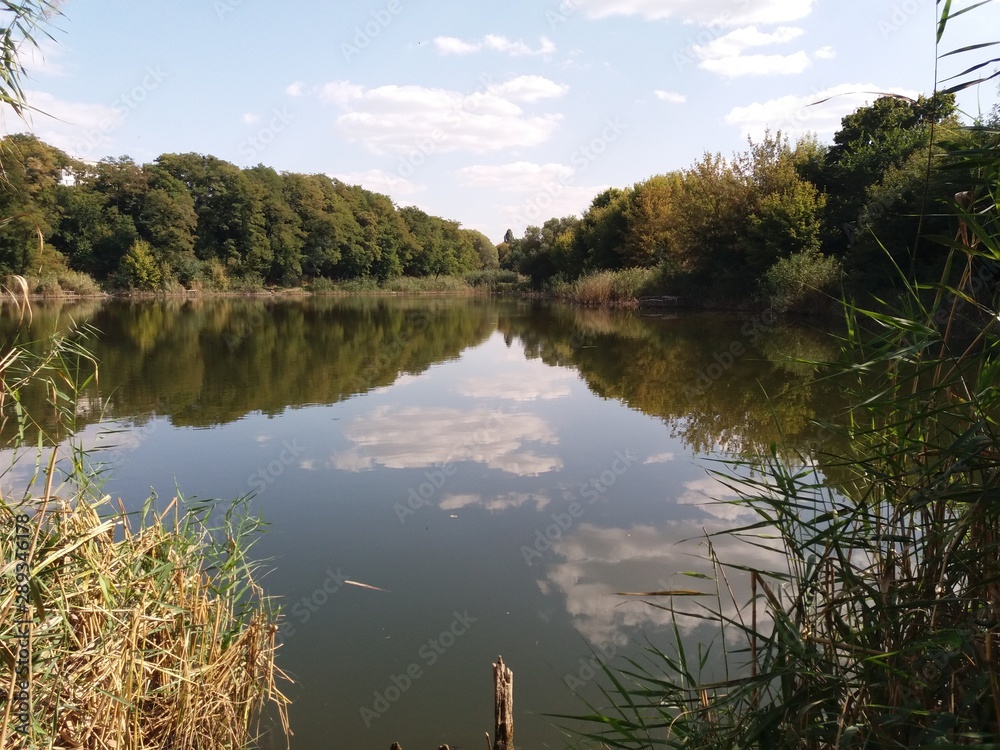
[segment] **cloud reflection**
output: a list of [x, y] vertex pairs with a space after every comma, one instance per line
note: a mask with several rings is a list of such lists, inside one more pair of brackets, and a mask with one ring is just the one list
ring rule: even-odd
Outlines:
[[533, 502], [537, 511], [543, 510], [550, 502], [550, 498], [543, 494], [535, 493], [520, 493], [510, 492], [499, 496], [486, 497], [476, 494], [450, 495], [444, 498], [440, 504], [440, 508], [446, 511], [475, 506], [481, 507], [492, 512], [502, 511], [523, 506]]
[[[695, 613], [703, 606], [717, 608], [714, 582], [685, 574], [715, 575], [708, 557], [706, 535], [732, 527], [718, 522], [707, 525], [695, 519], [658, 527], [642, 525], [625, 528], [603, 528], [584, 523], [552, 547], [562, 561], [552, 565], [539, 585], [543, 592], [564, 597], [566, 609], [576, 629], [594, 646], [623, 645], [639, 630], [650, 631], [670, 626], [672, 614], [638, 599], [618, 596], [618, 592], [674, 590], [696, 590], [708, 595], [701, 597], [675, 597], [672, 603], [678, 612]], [[786, 570], [783, 551], [752, 545], [738, 537], [723, 535], [712, 539], [713, 549], [720, 560], [767, 570]], [[728, 569], [727, 579], [737, 602], [742, 604], [750, 600], [749, 576], [741, 571]], [[702, 621], [688, 617], [678, 617], [678, 624], [684, 634], [693, 632]], [[736, 615], [736, 605], [725, 593], [721, 607], [728, 616]], [[657, 605], [670, 606], [669, 598], [649, 598]]]
[[458, 386], [458, 394], [474, 398], [494, 398], [525, 402], [539, 400], [550, 400], [569, 396], [571, 392], [571, 384], [581, 378], [574, 369], [551, 367], [539, 364], [528, 371], [511, 372], [494, 377], [468, 378]]
[[351, 449], [334, 455], [330, 463], [336, 468], [348, 471], [370, 470], [377, 465], [389, 468], [412, 469], [463, 461], [480, 462], [491, 468], [521, 476], [533, 476], [562, 468], [563, 462], [558, 456], [544, 455], [531, 446], [558, 444], [558, 438], [550, 425], [538, 416], [524, 412], [507, 413], [481, 408], [467, 409], [382, 406], [366, 417], [358, 417], [344, 427], [343, 435], [355, 445]]

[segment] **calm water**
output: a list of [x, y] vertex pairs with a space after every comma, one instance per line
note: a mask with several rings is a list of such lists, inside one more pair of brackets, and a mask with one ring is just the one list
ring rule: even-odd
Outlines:
[[[640, 651], [645, 638], [666, 644], [667, 613], [614, 594], [699, 584], [682, 572], [705, 571], [703, 536], [746, 520], [734, 506], [710, 504], [707, 496], [732, 497], [710, 473], [720, 459], [765, 449], [782, 432], [804, 445], [817, 437], [810, 423], [833, 411], [835, 398], [797, 358], [830, 358], [836, 353], [825, 333], [764, 318], [710, 315], [642, 316], [527, 303], [458, 299], [333, 299], [290, 301], [229, 299], [46, 307], [36, 311], [35, 332], [41, 335], [72, 317], [101, 331], [92, 344], [101, 363], [99, 383], [85, 390], [78, 441], [100, 449], [96, 457], [110, 473], [105, 490], [136, 505], [153, 490], [164, 504], [175, 495], [228, 498], [251, 493], [270, 526], [255, 552], [273, 560], [265, 589], [287, 605], [279, 662], [293, 677], [292, 748], [421, 747], [480, 747], [493, 722], [491, 662], [501, 653], [515, 675], [516, 740], [523, 748], [563, 747], [566, 739], [545, 713], [585, 712], [581, 698], [600, 699], [587, 662], [594, 649], [614, 660]], [[345, 585], [347, 579], [385, 590]]]

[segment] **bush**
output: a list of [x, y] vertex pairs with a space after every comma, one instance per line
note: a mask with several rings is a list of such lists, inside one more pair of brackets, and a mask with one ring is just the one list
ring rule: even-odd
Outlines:
[[86, 273], [70, 270], [68, 270], [59, 274], [57, 278], [59, 285], [64, 292], [70, 293], [82, 296], [97, 296], [102, 294], [101, 288], [93, 278]]
[[472, 287], [494, 293], [501, 291], [511, 291], [517, 289], [527, 289], [530, 283], [528, 278], [521, 276], [513, 270], [491, 269], [484, 269], [471, 272], [465, 276], [466, 282]]
[[842, 277], [842, 268], [838, 259], [815, 252], [805, 252], [792, 255], [779, 260], [767, 270], [762, 281], [762, 294], [771, 307], [778, 311], [813, 312], [831, 307], [831, 297], [837, 295], [838, 287]]
[[310, 282], [308, 287], [310, 292], [315, 293], [330, 293], [338, 291], [336, 283], [331, 279], [324, 277], [319, 277], [314, 279]]
[[143, 240], [136, 240], [123, 257], [119, 267], [119, 273], [123, 281], [129, 288], [144, 291], [158, 290], [161, 286], [162, 276], [160, 267], [153, 254], [151, 245]]

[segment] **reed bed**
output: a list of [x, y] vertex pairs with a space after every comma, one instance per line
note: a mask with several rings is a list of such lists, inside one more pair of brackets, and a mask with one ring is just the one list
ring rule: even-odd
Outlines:
[[[176, 499], [162, 514], [147, 511], [133, 518], [120, 509], [113, 515], [108, 497], [91, 502], [79, 497], [73, 503], [52, 498], [27, 514], [33, 533], [28, 557], [31, 561], [30, 732], [17, 731], [9, 696], [16, 694], [14, 668], [18, 646], [17, 586], [6, 586], [0, 604], [0, 684], [4, 685], [0, 707], [0, 747], [16, 750], [38, 747], [95, 750], [140, 750], [166, 748], [181, 750], [234, 749], [248, 747], [265, 703], [275, 704], [283, 722], [287, 703], [276, 682], [284, 677], [275, 665], [275, 613], [267, 608], [241, 546], [246, 525], [219, 548], [202, 512], [181, 513]], [[0, 505], [0, 529], [13, 529], [25, 506]], [[16, 560], [11, 533], [0, 538], [0, 560]]]
[[630, 268], [616, 271], [599, 271], [581, 277], [570, 282], [565, 282], [556, 286], [552, 290], [556, 297], [568, 300], [579, 304], [605, 306], [609, 305], [626, 307], [638, 305], [638, 298], [649, 291], [656, 277], [655, 270], [642, 268]]

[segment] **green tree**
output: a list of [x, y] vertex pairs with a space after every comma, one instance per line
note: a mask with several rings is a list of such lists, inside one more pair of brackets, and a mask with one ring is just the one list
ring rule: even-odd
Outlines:
[[858, 220], [871, 188], [879, 183], [890, 169], [902, 167], [914, 153], [930, 147], [930, 126], [944, 123], [957, 125], [954, 94], [937, 93], [928, 98], [921, 96], [916, 101], [903, 97], [885, 96], [843, 118], [841, 128], [834, 136], [834, 143], [828, 150], [824, 169], [817, 184], [829, 197], [826, 212], [824, 246], [835, 253], [844, 253], [859, 234]]
[[581, 262], [579, 272], [600, 269], [618, 269], [627, 266], [625, 247], [627, 224], [626, 211], [631, 198], [632, 189], [609, 188], [595, 197], [576, 228], [574, 235], [574, 250]]
[[248, 178], [238, 167], [215, 157], [189, 153], [185, 154], [164, 154], [156, 160], [158, 166], [185, 185], [193, 200], [197, 219], [195, 254], [203, 260], [215, 258], [222, 262], [231, 276], [261, 281], [267, 277], [273, 261], [272, 249], [267, 237], [266, 224], [261, 197]]
[[499, 268], [499, 259], [497, 246], [484, 234], [475, 230], [465, 229], [464, 231], [468, 236], [478, 257], [479, 267], [486, 269], [495, 268]]
[[123, 280], [130, 288], [141, 290], [154, 290], [159, 288], [162, 280], [161, 269], [152, 251], [150, 244], [144, 240], [136, 240], [122, 259], [120, 269], [120, 273]]
[[682, 189], [682, 177], [678, 172], [665, 175], [658, 175], [636, 184], [631, 192], [624, 216], [626, 225], [621, 255], [623, 263], [627, 266], [651, 267], [664, 260], [669, 253], [672, 229], [676, 220], [674, 214], [678, 198]]
[[71, 167], [72, 160], [64, 153], [30, 135], [12, 135], [0, 141], [0, 152], [3, 156], [3, 177], [6, 184], [0, 194], [0, 215], [5, 219], [0, 224], [0, 273], [25, 273], [31, 270], [37, 272], [44, 242], [51, 234], [59, 219], [59, 185], [63, 172]]
[[256, 192], [262, 208], [265, 235], [269, 244], [272, 263], [265, 276], [268, 281], [287, 286], [297, 283], [302, 277], [302, 258], [306, 235], [302, 227], [301, 219], [289, 203], [286, 196], [284, 180], [271, 168], [259, 165], [244, 172]]

